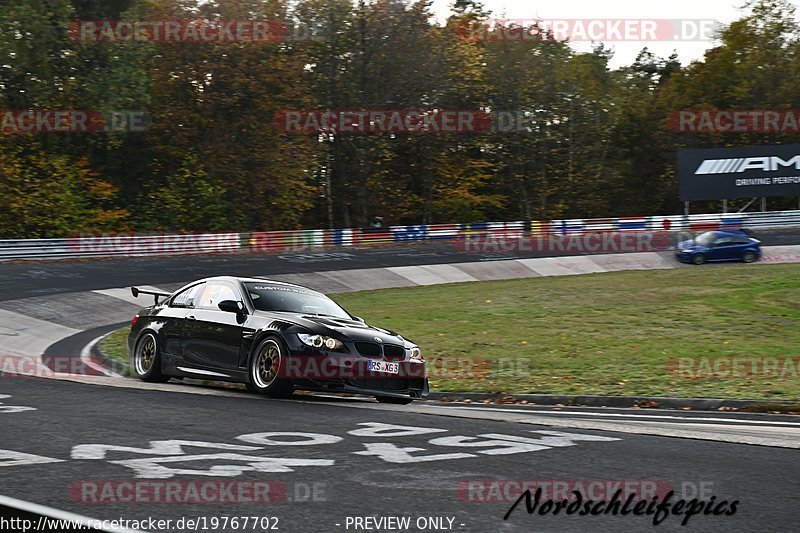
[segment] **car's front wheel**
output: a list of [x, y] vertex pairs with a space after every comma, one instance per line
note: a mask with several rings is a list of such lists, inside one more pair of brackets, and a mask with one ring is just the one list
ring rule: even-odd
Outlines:
[[750, 251], [748, 251], [744, 253], [742, 257], [742, 261], [746, 263], [752, 263], [756, 261], [757, 260], [757, 256], [754, 252]]
[[701, 265], [705, 263], [706, 263], [706, 256], [703, 254], [697, 254], [693, 256], [692, 260], [693, 264], [697, 265]]
[[154, 334], [148, 331], [141, 336], [136, 345], [133, 356], [133, 368], [136, 375], [140, 380], [148, 382], [165, 382], [171, 378], [162, 374], [161, 369], [161, 358], [157, 340]]
[[392, 404], [401, 405], [407, 405], [415, 401], [411, 398], [401, 397], [379, 396], [375, 396], [375, 399], [380, 403]]
[[294, 389], [292, 382], [281, 375], [287, 366], [288, 351], [282, 345], [281, 341], [276, 338], [268, 338], [261, 342], [258, 346], [250, 360], [248, 389], [252, 392], [273, 397], [288, 397], [293, 393]]

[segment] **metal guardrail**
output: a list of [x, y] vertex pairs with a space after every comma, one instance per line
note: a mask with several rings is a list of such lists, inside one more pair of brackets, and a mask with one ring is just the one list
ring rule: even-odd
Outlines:
[[20, 239], [0, 240], [0, 260], [22, 259], [45, 260], [65, 258], [161, 256], [190, 254], [275, 252], [443, 240], [456, 240], [476, 236], [519, 237], [531, 235], [566, 235], [571, 233], [666, 231], [676, 233], [695, 233], [709, 230], [745, 228], [752, 229], [800, 226], [800, 210], [775, 212], [684, 215], [591, 219], [580, 219], [398, 226], [384, 228], [272, 231], [244, 233], [163, 234], [135, 233], [82, 234], [74, 237], [59, 239]]

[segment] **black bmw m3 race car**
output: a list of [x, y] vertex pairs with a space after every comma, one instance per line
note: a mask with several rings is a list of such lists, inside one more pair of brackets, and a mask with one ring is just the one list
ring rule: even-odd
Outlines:
[[255, 278], [217, 277], [196, 281], [172, 293], [133, 287], [132, 295], [147, 294], [155, 296], [155, 304], [142, 310], [134, 317], [128, 339], [128, 349], [132, 369], [140, 380], [163, 383], [173, 377], [182, 377], [245, 383], [250, 391], [275, 397], [286, 397], [296, 389], [373, 395], [379, 402], [404, 404], [428, 395], [428, 384], [425, 375], [425, 361], [418, 346], [394, 332], [367, 325], [361, 318], [353, 316], [324, 294], [301, 286]]

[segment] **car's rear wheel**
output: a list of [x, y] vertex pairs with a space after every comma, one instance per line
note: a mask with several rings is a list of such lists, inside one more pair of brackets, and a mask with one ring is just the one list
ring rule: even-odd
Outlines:
[[750, 251], [748, 251], [744, 253], [742, 257], [742, 261], [746, 263], [752, 263], [756, 261], [757, 260], [757, 256], [754, 252]]
[[703, 254], [697, 254], [693, 256], [692, 260], [693, 264], [697, 265], [701, 265], [705, 263], [707, 259], [705, 255]]
[[157, 340], [154, 334], [148, 331], [141, 336], [138, 341], [133, 356], [133, 368], [136, 375], [140, 380], [148, 382], [165, 382], [171, 378], [162, 374], [161, 369], [161, 358]]
[[246, 387], [252, 392], [273, 397], [288, 397], [293, 393], [294, 387], [291, 381], [280, 376], [287, 365], [288, 351], [283, 346], [279, 339], [270, 337], [260, 343], [251, 358], [249, 368], [249, 381]]
[[401, 405], [407, 405], [413, 402], [415, 399], [404, 397], [377, 396], [374, 398], [380, 403], [392, 404]]

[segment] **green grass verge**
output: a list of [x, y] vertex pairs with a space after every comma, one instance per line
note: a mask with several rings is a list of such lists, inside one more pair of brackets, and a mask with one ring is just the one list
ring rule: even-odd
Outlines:
[[103, 339], [100, 344], [100, 347], [107, 356], [114, 360], [125, 364], [129, 364], [127, 349], [127, 337], [131, 327], [127, 326], [124, 328], [114, 331]]
[[[798, 371], [769, 376], [761, 372], [751, 374], [687, 376], [676, 371], [670, 363], [681, 357], [792, 357], [800, 354], [800, 265], [715, 265], [677, 270], [628, 272], [402, 288], [334, 295], [351, 313], [363, 317], [369, 323], [389, 328], [417, 341], [429, 361], [432, 390], [511, 393], [634, 395], [800, 400]], [[108, 337], [102, 346], [114, 357], [125, 353], [126, 328]]]
[[677, 396], [681, 397], [774, 398], [797, 400], [800, 396], [800, 380], [796, 371], [783, 376], [750, 375], [691, 377], [671, 371], [670, 361], [682, 357], [787, 357], [800, 355], [800, 265], [737, 265], [733, 264], [661, 271], [643, 271], [417, 287], [337, 295], [336, 299], [350, 311], [374, 324], [390, 328], [416, 341], [432, 362], [473, 360], [477, 362], [463, 372], [438, 372], [431, 380], [432, 390], [481, 392]]

